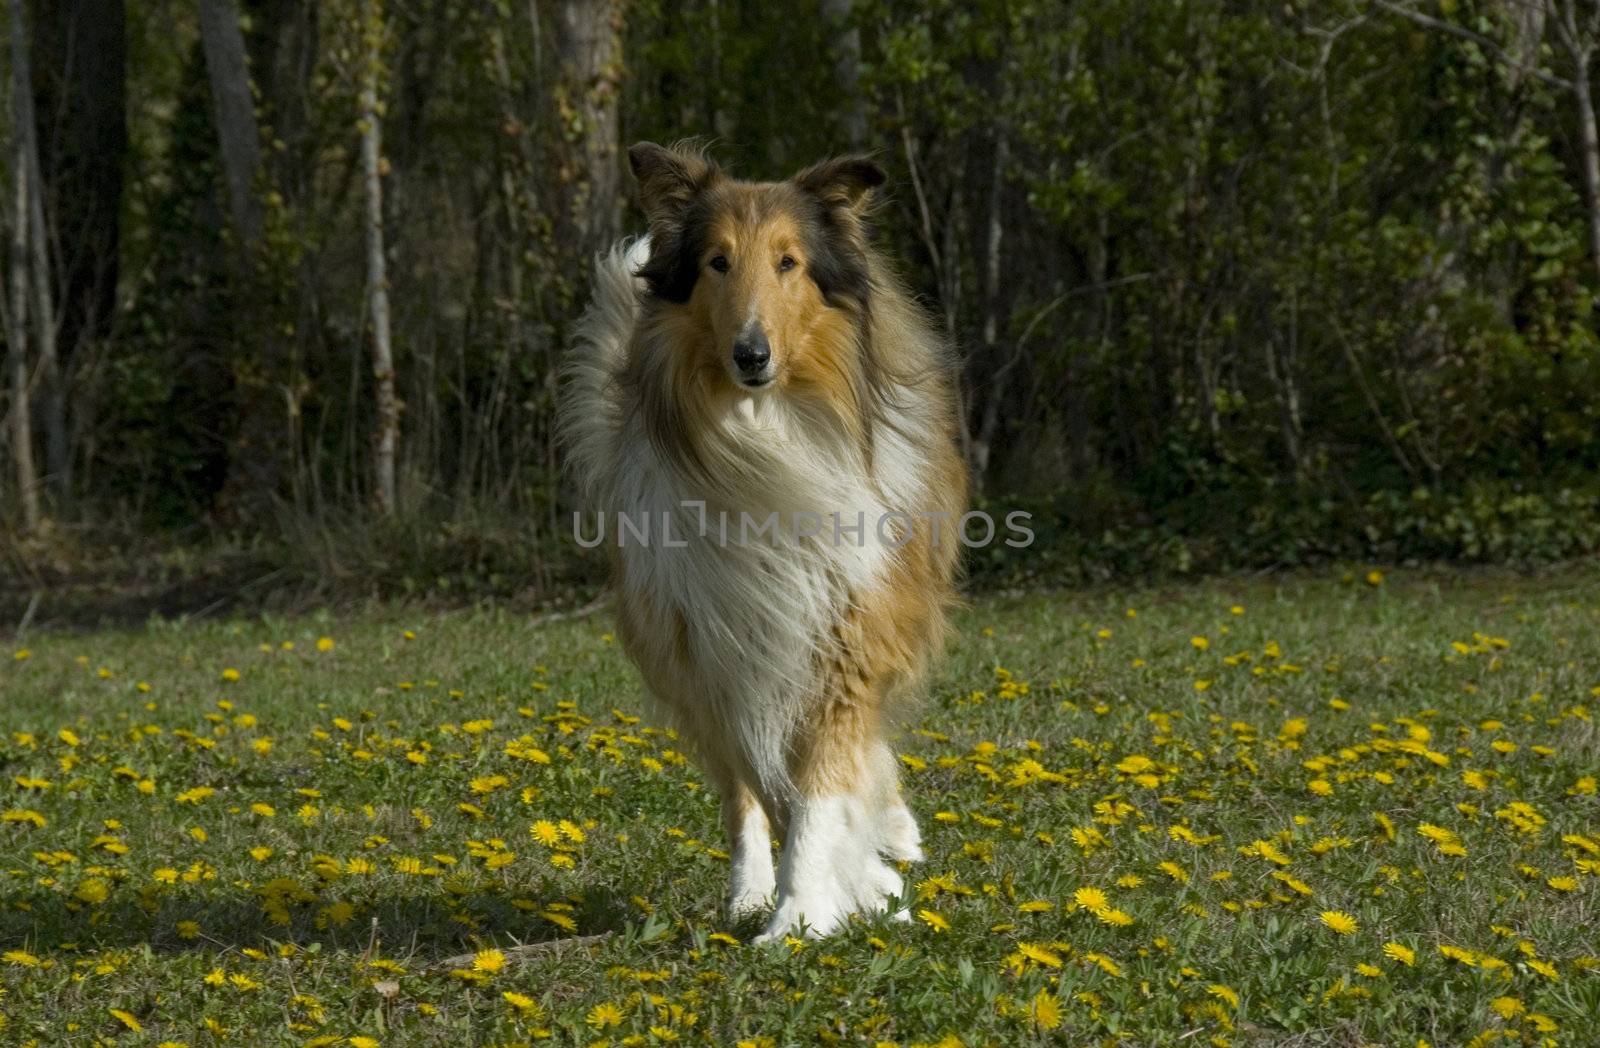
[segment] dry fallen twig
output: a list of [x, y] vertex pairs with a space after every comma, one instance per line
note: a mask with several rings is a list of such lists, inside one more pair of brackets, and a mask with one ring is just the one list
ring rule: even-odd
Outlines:
[[[507, 963], [525, 962], [545, 955], [559, 952], [566, 946], [591, 946], [610, 938], [614, 933], [608, 931], [592, 935], [562, 938], [518, 945], [499, 949]], [[477, 956], [475, 952], [447, 957], [428, 966], [427, 971], [433, 972], [470, 967]]]

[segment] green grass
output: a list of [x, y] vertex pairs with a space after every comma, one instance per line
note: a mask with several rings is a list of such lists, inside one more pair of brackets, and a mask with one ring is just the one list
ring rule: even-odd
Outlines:
[[[492, 610], [153, 624], [137, 631], [28, 637], [28, 657], [0, 661], [0, 989], [0, 1043], [464, 1045], [482, 1043], [807, 1043], [1381, 1045], [1594, 1044], [1600, 1005], [1600, 801], [1594, 781], [1600, 761], [1600, 572], [1575, 566], [1530, 577], [1490, 573], [1220, 580], [1178, 588], [1007, 595], [977, 599], [902, 738], [906, 792], [924, 827], [929, 859], [905, 871], [913, 923], [863, 919], [829, 940], [764, 949], [744, 945], [759, 922], [730, 926], [718, 908], [729, 868], [713, 799], [671, 735], [654, 728], [604, 615], [543, 624]], [[446, 958], [492, 947], [508, 957], [494, 973]], [[1353, 916], [1355, 931], [1337, 934], [1323, 911]]]

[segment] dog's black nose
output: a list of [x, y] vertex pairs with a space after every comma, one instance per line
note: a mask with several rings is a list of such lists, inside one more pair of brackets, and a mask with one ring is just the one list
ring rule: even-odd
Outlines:
[[733, 361], [743, 375], [757, 375], [767, 367], [771, 359], [770, 344], [764, 333], [758, 328], [752, 328], [740, 335], [733, 345]]

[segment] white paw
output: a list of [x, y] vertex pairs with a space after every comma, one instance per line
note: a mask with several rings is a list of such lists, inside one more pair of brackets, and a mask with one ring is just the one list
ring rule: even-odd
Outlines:
[[790, 899], [780, 900], [765, 929], [754, 941], [759, 944], [781, 941], [792, 935], [798, 937], [802, 935], [806, 938], [820, 938], [830, 934], [843, 923], [847, 915], [835, 901], [818, 898], [804, 900]]
[[[886, 863], [874, 856], [856, 866], [834, 871], [826, 890], [781, 897], [767, 927], [755, 942], [774, 942], [799, 933], [803, 925], [805, 937], [819, 938], [836, 932], [853, 913], [881, 913], [888, 910], [891, 898], [899, 897], [904, 887], [900, 874]], [[909, 919], [903, 907], [891, 915], [898, 920]]]
[[891, 809], [885, 816], [885, 828], [884, 851], [890, 858], [907, 861], [923, 861], [925, 855], [920, 845], [920, 831], [909, 809], [902, 803]]
[[730, 893], [727, 903], [727, 910], [731, 918], [739, 919], [765, 910], [772, 902], [772, 889], [763, 890], [754, 886], [741, 889], [736, 888]]
[[862, 910], [882, 911], [888, 908], [888, 901], [891, 896], [899, 896], [904, 887], [900, 873], [883, 861], [874, 861], [868, 864], [864, 879], [865, 891], [860, 901]]

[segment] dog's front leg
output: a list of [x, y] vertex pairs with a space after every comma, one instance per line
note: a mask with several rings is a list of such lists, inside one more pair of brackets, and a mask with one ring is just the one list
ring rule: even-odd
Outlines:
[[772, 852], [771, 829], [763, 808], [752, 791], [741, 783], [728, 790], [723, 800], [725, 821], [732, 852], [732, 873], [728, 904], [729, 915], [735, 919], [765, 908], [772, 900], [776, 884]]
[[840, 867], [848, 861], [851, 843], [848, 839], [847, 800], [841, 796], [819, 796], [800, 799], [791, 813], [789, 831], [782, 850], [776, 910], [758, 942], [776, 941], [804, 926], [813, 937], [830, 934], [851, 912], [839, 877]]

